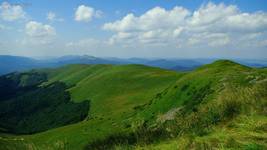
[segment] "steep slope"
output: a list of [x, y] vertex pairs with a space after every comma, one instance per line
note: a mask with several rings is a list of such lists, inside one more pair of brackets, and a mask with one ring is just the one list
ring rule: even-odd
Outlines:
[[1, 130], [9, 133], [22, 134], [29, 134], [47, 130], [49, 129], [66, 125], [73, 123], [76, 123], [82, 120], [88, 115], [89, 105], [89, 101], [85, 101], [81, 103], [75, 103], [70, 100], [70, 95], [68, 91], [66, 91], [67, 87], [64, 83], [58, 81], [44, 86], [39, 85], [48, 80], [46, 74], [33, 71], [29, 72], [23, 73], [13, 73], [0, 77], [0, 90], [1, 88], [0, 97], [0, 122]]
[[[267, 75], [264, 69], [255, 69], [240, 65], [230, 61], [222, 60], [199, 68], [193, 72], [185, 75], [177, 80], [176, 84], [168, 88], [149, 103], [143, 106], [143, 112], [141, 112], [143, 118], [153, 118], [141, 124], [141, 129], [142, 133], [139, 140], [142, 139], [142, 142], [136, 142], [137, 146], [117, 146], [117, 148], [149, 149], [267, 149], [267, 111]], [[105, 143], [105, 141], [93, 143], [94, 147]], [[114, 142], [113, 145], [123, 145], [124, 141], [118, 143]], [[148, 138], [145, 139], [141, 138], [144, 136]]]
[[[249, 84], [246, 78], [251, 74], [258, 74], [257, 71], [245, 66], [226, 60], [220, 60], [210, 64], [200, 67], [194, 71], [185, 75], [181, 78], [174, 84], [163, 92], [158, 94], [158, 98], [153, 100], [153, 106], [155, 106], [150, 108], [155, 110], [165, 112], [171, 108], [169, 107], [176, 107], [187, 104], [190, 104], [187, 109], [188, 110], [194, 109], [193, 105], [199, 105], [202, 101], [207, 100], [214, 98], [224, 87], [228, 82], [238, 84], [241, 86]], [[262, 79], [264, 75], [260, 74]]]

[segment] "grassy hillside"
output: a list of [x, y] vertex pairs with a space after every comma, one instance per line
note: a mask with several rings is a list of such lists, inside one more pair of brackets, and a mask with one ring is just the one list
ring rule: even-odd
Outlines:
[[[254, 69], [243, 66], [230, 61], [217, 61], [215, 63], [201, 67], [193, 72], [185, 75], [181, 78], [175, 84], [168, 88], [163, 92], [158, 94], [158, 97], [153, 100], [144, 107], [142, 113], [144, 117], [150, 115], [151, 119], [142, 121], [136, 133], [140, 133], [139, 138], [132, 138], [127, 135], [128, 141], [135, 139], [133, 146], [125, 145], [125, 141], [115, 142], [110, 145], [116, 145], [118, 150], [127, 148], [136, 149], [266, 149], [267, 147], [267, 95], [267, 75], [264, 69]], [[98, 141], [92, 146], [104, 145], [107, 141]]]
[[46, 86], [56, 81], [62, 82], [68, 85], [67, 91], [70, 93], [72, 102], [76, 103], [80, 103], [86, 100], [90, 100], [90, 108], [89, 117], [82, 122], [53, 129], [43, 132], [31, 135], [16, 136], [4, 134], [0, 135], [0, 148], [5, 149], [77, 149], [106, 148], [129, 149], [208, 149], [212, 147], [220, 149], [229, 148], [239, 149], [266, 148], [267, 104], [267, 78], [266, 69], [255, 69], [240, 65], [230, 61], [222, 60], [199, 68], [194, 71], [186, 73], [178, 73], [157, 68], [148, 67], [141, 65], [125, 65], [121, 66], [105, 65], [72, 65], [56, 69], [40, 70], [38, 71], [46, 74], [48, 78], [41, 86]]
[[129, 130], [127, 119], [135, 115], [136, 112], [134, 107], [146, 103], [153, 98], [155, 94], [162, 91], [176, 81], [182, 74], [170, 71], [139, 65], [111, 66], [112, 65], [71, 65], [57, 69], [39, 70], [43, 73], [46, 73], [48, 77], [48, 81], [41, 86], [45, 86], [57, 81], [65, 82], [70, 88], [67, 90], [71, 93], [71, 98], [74, 102], [79, 103], [86, 99], [86, 100], [90, 100], [91, 104], [89, 116], [87, 120], [79, 123], [51, 130], [37, 134], [28, 136], [20, 136], [26, 144], [21, 144], [27, 147], [34, 147], [47, 149], [47, 143], [52, 148], [67, 147], [73, 149], [81, 149], [90, 141], [97, 139], [103, 139], [109, 135], [120, 131]]

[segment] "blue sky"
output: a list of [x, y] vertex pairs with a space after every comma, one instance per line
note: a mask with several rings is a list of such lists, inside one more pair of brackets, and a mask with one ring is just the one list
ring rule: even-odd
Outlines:
[[87, 1], [75, 0], [48, 0], [44, 1], [30, 0], [11, 0], [7, 1], [0, 1], [0, 55], [44, 56], [85, 55], [83, 54], [105, 57], [154, 57], [167, 58], [167, 57], [182, 58], [267, 58], [267, 7], [265, 0], [227, 0], [223, 1], [215, 0], [211, 1], [203, 0], [193, 0], [189, 1], [179, 0], [94, 0]]

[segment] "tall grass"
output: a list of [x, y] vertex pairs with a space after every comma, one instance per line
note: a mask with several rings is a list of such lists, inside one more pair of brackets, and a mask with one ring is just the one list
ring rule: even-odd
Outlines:
[[[211, 133], [216, 125], [225, 124], [231, 121], [241, 114], [249, 115], [258, 114], [266, 114], [267, 105], [266, 101], [267, 97], [267, 87], [265, 83], [255, 85], [246, 87], [240, 87], [232, 85], [228, 85], [219, 95], [217, 98], [207, 103], [197, 105], [197, 111], [192, 111], [186, 114], [184, 109], [189, 107], [185, 105], [177, 114], [174, 120], [167, 121], [161, 124], [158, 124], [154, 127], [148, 126], [147, 122], [143, 120], [139, 121], [138, 123], [132, 124], [133, 131], [129, 133], [122, 133], [110, 136], [102, 140], [98, 140], [88, 144], [85, 149], [115, 149], [119, 147], [128, 147], [128, 148], [156, 143], [160, 141], [168, 139], [186, 137], [188, 145], [184, 145], [185, 149], [212, 149], [212, 143], [199, 142], [194, 140], [195, 137], [202, 137]], [[224, 144], [230, 147], [255, 148], [260, 147], [259, 145], [255, 144], [246, 145], [242, 147], [235, 139], [228, 139]], [[191, 106], [191, 103], [187, 104]], [[188, 141], [190, 138], [191, 142]]]

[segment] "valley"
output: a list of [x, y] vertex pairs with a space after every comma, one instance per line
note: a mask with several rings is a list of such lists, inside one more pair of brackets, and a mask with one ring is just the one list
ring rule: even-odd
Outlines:
[[[228, 60], [219, 60], [210, 64], [202, 66], [192, 71], [186, 72], [178, 72], [141, 65], [69, 65], [53, 69], [39, 69], [25, 72], [46, 75], [44, 79], [40, 78], [31, 84], [26, 79], [34, 76], [23, 77], [13, 73], [4, 76], [16, 79], [19, 86], [38, 86], [37, 90], [31, 89], [16, 94], [15, 99], [1, 95], [0, 102], [1, 110], [1, 120], [0, 149], [130, 149], [206, 149], [213, 148], [222, 149], [226, 148], [241, 149], [263, 149], [267, 147], [267, 127], [266, 107], [267, 103], [267, 70], [251, 68]], [[37, 105], [25, 105], [33, 101], [27, 98], [27, 93], [34, 94], [29, 96], [39, 101], [55, 101], [64, 96], [60, 96], [56, 89], [60, 88], [53, 89], [47, 98], [42, 98], [43, 89], [48, 89], [58, 83], [65, 85], [62, 91], [71, 96], [64, 103], [60, 102], [53, 106], [41, 104]], [[35, 111], [33, 116], [24, 118], [20, 115], [19, 120], [25, 121], [19, 126], [15, 126], [12, 134], [7, 128], [14, 125], [11, 119], [22, 112], [3, 111], [7, 105], [11, 107], [24, 99], [23, 108], [33, 110], [41, 107], [50, 109], [46, 109]], [[50, 124], [56, 120], [55, 125], [47, 127], [45, 123], [40, 125], [36, 122], [42, 122], [41, 118], [45, 119]], [[34, 128], [38, 130], [25, 132]], [[85, 116], [78, 119], [79, 114]], [[38, 94], [42, 97], [33, 97]], [[60, 120], [57, 118], [65, 118]]]

